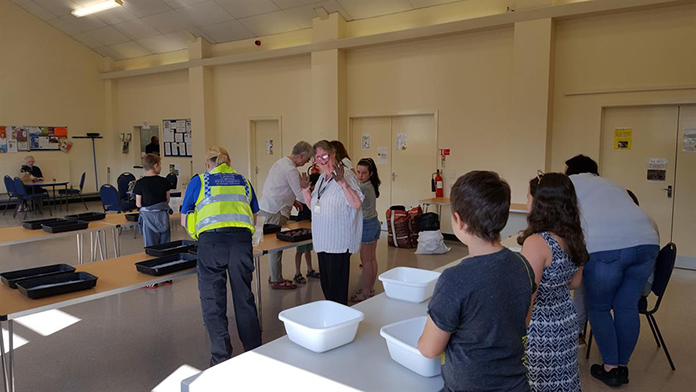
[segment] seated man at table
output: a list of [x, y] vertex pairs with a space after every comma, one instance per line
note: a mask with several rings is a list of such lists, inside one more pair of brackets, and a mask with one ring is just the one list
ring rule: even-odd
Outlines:
[[428, 316], [424, 330], [418, 342], [418, 350], [427, 358], [435, 358], [445, 354], [442, 370], [444, 390], [529, 391], [526, 368], [523, 362], [525, 352], [526, 318], [535, 286], [533, 269], [524, 258], [501, 245], [500, 234], [508, 219], [511, 193], [509, 185], [494, 172], [474, 171], [459, 178], [451, 190], [452, 227], [457, 238], [469, 247], [469, 257], [465, 258], [457, 265], [444, 270], [437, 282], [433, 296], [428, 305]]
[[[44, 180], [43, 175], [41, 169], [37, 166], [35, 166], [35, 158], [32, 156], [27, 156], [24, 163], [21, 167], [20, 171], [23, 175], [22, 180], [25, 183], [30, 183]], [[26, 191], [28, 194], [39, 193], [44, 193], [48, 191], [40, 187], [27, 187]]]

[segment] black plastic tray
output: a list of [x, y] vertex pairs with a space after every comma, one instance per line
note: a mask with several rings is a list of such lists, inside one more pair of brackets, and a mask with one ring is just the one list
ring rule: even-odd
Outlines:
[[150, 275], [157, 276], [163, 275], [195, 267], [197, 263], [197, 257], [198, 256], [186, 253], [180, 253], [166, 256], [146, 261], [140, 262], [135, 264], [137, 271]]
[[271, 234], [280, 232], [282, 228], [282, 226], [273, 224], [264, 224], [263, 229], [263, 234]]
[[[296, 242], [308, 240], [312, 238], [311, 229], [306, 228], [304, 229], [296, 229], [280, 232], [276, 234], [277, 239], [284, 241], [291, 242]], [[300, 233], [301, 234], [292, 235], [296, 233]]]
[[42, 224], [43, 230], [50, 233], [59, 233], [71, 231], [87, 229], [89, 224], [87, 222], [79, 220], [67, 220], [67, 221]]
[[160, 257], [169, 255], [174, 254], [183, 253], [187, 253], [189, 250], [197, 248], [197, 242], [189, 240], [178, 240], [172, 242], [156, 245], [145, 247], [145, 253], [152, 256]]
[[45, 218], [47, 219], [43, 219], [24, 221], [22, 225], [25, 229], [34, 230], [40, 229], [42, 228], [42, 224], [47, 223], [64, 222], [68, 221], [66, 219], [58, 218]]
[[97, 282], [98, 277], [85, 272], [69, 273], [21, 281], [17, 283], [17, 288], [22, 294], [31, 299], [35, 299], [62, 294], [89, 289], [95, 287]]
[[17, 289], [16, 283], [20, 281], [61, 274], [74, 272], [75, 268], [66, 264], [56, 264], [52, 265], [6, 272], [0, 274], [0, 280], [12, 289]]
[[126, 215], [125, 213], [125, 218], [127, 221], [136, 222], [139, 220], [139, 213], [127, 213]]
[[95, 212], [85, 212], [87, 213], [82, 213], [78, 214], [70, 215], [65, 216], [65, 219], [72, 220], [79, 220], [87, 222], [91, 221], [95, 221], [105, 219], [106, 215], [105, 213]]

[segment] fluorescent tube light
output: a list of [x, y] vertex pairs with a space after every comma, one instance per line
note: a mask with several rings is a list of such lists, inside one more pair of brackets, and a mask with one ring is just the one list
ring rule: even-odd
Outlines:
[[122, 0], [107, 0], [98, 3], [92, 4], [88, 6], [75, 10], [70, 13], [77, 17], [81, 17], [99, 12], [120, 6], [122, 6]]

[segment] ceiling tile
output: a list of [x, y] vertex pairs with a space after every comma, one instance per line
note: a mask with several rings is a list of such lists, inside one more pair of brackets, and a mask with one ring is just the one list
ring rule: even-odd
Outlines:
[[161, 0], [128, 0], [124, 2], [123, 7], [136, 15], [141, 18], [148, 16], [165, 12], [171, 10], [171, 8]]
[[273, 1], [278, 7], [282, 9], [286, 9], [310, 4], [317, 3], [317, 0], [273, 0]]
[[280, 9], [270, 0], [216, 0], [216, 2], [229, 12], [234, 18], [242, 18], [267, 13], [277, 11]]
[[31, 2], [21, 6], [26, 10], [41, 19], [46, 21], [57, 18], [57, 16], [51, 12], [42, 7], [38, 3]]
[[[216, 43], [216, 41], [209, 35], [204, 32], [198, 28], [195, 27], [185, 30], [191, 33], [197, 37], [202, 37], [210, 43]], [[169, 38], [180, 40], [178, 41], [184, 42], [188, 47], [188, 42], [189, 38], [184, 31], [166, 34]], [[226, 21], [222, 23], [227, 23]]]
[[257, 36], [262, 36], [276, 34], [299, 29], [299, 26], [288, 16], [282, 11], [275, 12], [241, 19], [239, 21], [243, 24]]
[[85, 17], [78, 18], [72, 15], [68, 15], [61, 18], [73, 26], [83, 31], [88, 31], [107, 26], [104, 22], [100, 20], [93, 15], [83, 16]]
[[88, 33], [79, 33], [81, 34], [74, 35], [73, 38], [90, 48], [94, 49], [95, 48], [103, 46], [104, 45], [100, 42], [94, 37]]
[[21, 6], [28, 3], [32, 1], [33, 0], [12, 0], [13, 2], [14, 3], [20, 6]]
[[455, 2], [460, 0], [409, 0], [410, 4], [415, 8], [423, 8], [442, 4]]
[[99, 48], [92, 49], [99, 54], [106, 57], [109, 57], [115, 60], [120, 60], [124, 59], [124, 57], [112, 49], [108, 47], [99, 47]]
[[142, 20], [137, 19], [127, 22], [113, 25], [113, 27], [122, 33], [134, 40], [138, 40], [155, 36], [162, 34], [151, 26]]
[[142, 46], [154, 53], [162, 53], [185, 49], [189, 46], [185, 43], [175, 37], [173, 38], [163, 35], [152, 37], [137, 41], [142, 45]]
[[118, 7], [100, 12], [96, 16], [96, 17], [110, 25], [121, 23], [133, 20], [139, 17], [133, 13], [122, 7]]
[[95, 38], [105, 46], [113, 45], [130, 41], [130, 38], [129, 38], [111, 26], [107, 26], [90, 32], [88, 33]]
[[413, 9], [408, 0], [338, 0], [339, 4], [355, 19], [361, 19], [407, 11]]
[[237, 20], [230, 21], [210, 26], [205, 26], [200, 29], [212, 38], [215, 42], [228, 42], [246, 39], [254, 37], [254, 34]]
[[125, 58], [133, 58], [146, 56], [152, 53], [146, 49], [142, 46], [136, 42], [131, 41], [128, 42], [111, 46], [110, 48]]
[[345, 20], [351, 20], [350, 15], [334, 0], [330, 0], [321, 2], [303, 6], [288, 9], [284, 11], [292, 20], [302, 28], [311, 28], [313, 24], [312, 19], [318, 16], [314, 8], [317, 7], [323, 7], [329, 13], [339, 12]]
[[49, 24], [66, 34], [70, 35], [74, 35], [78, 34], [82, 32], [81, 30], [76, 28], [65, 21], [59, 18], [58, 18], [48, 21]]
[[179, 8], [193, 5], [208, 0], [162, 0], [166, 3], [171, 7], [174, 8]]
[[71, 0], [34, 0], [34, 2], [38, 4], [45, 9], [58, 16], [63, 16], [68, 15], [75, 9], [80, 7]]
[[214, 1], [208, 1], [201, 3], [186, 7], [175, 10], [196, 26], [203, 26], [215, 24], [234, 19], [230, 14]]
[[149, 24], [163, 34], [180, 31], [184, 31], [188, 28], [193, 27], [192, 23], [188, 21], [182, 16], [174, 10], [173, 10], [159, 14], [153, 15], [143, 18], [143, 21]]

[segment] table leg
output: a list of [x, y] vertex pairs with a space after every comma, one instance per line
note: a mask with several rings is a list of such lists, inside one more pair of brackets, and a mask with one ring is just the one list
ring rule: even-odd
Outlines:
[[94, 262], [96, 258], [95, 243], [94, 236], [94, 232], [90, 232], [90, 262]]
[[84, 263], [84, 235], [83, 233], [79, 233], [76, 237], [77, 237], [77, 243], [78, 263], [80, 265]]
[[100, 252], [102, 256], [102, 260], [108, 259], [108, 255], [107, 236], [105, 229], [104, 231], [99, 231], [98, 234], [101, 238], [101, 244], [103, 249], [103, 253]]
[[118, 234], [118, 232], [120, 228], [119, 226], [115, 226], [112, 228], [112, 232], [114, 247], [114, 251], [115, 257], [120, 257], [120, 237]]
[[6, 354], [5, 351], [4, 337], [2, 335], [2, 322], [0, 322], [0, 357], [2, 364], [4, 387], [6, 392], [14, 392], [14, 378], [13, 355], [13, 320], [8, 320], [8, 349]]
[[259, 323], [262, 331], [263, 329], [262, 306], [261, 284], [260, 269], [260, 257], [254, 257], [255, 271], [256, 288], [257, 306], [257, 311], [259, 319]]
[[2, 366], [3, 380], [3, 384], [5, 392], [10, 390], [9, 383], [9, 375], [7, 370], [6, 357], [5, 351], [4, 338], [2, 332], [2, 323], [0, 320], [0, 361]]
[[9, 359], [8, 363], [9, 367], [10, 391], [14, 392], [15, 388], [14, 381], [14, 370], [13, 357], [14, 353], [13, 346], [13, 320], [8, 320], [8, 326], [9, 354], [8, 359]]

